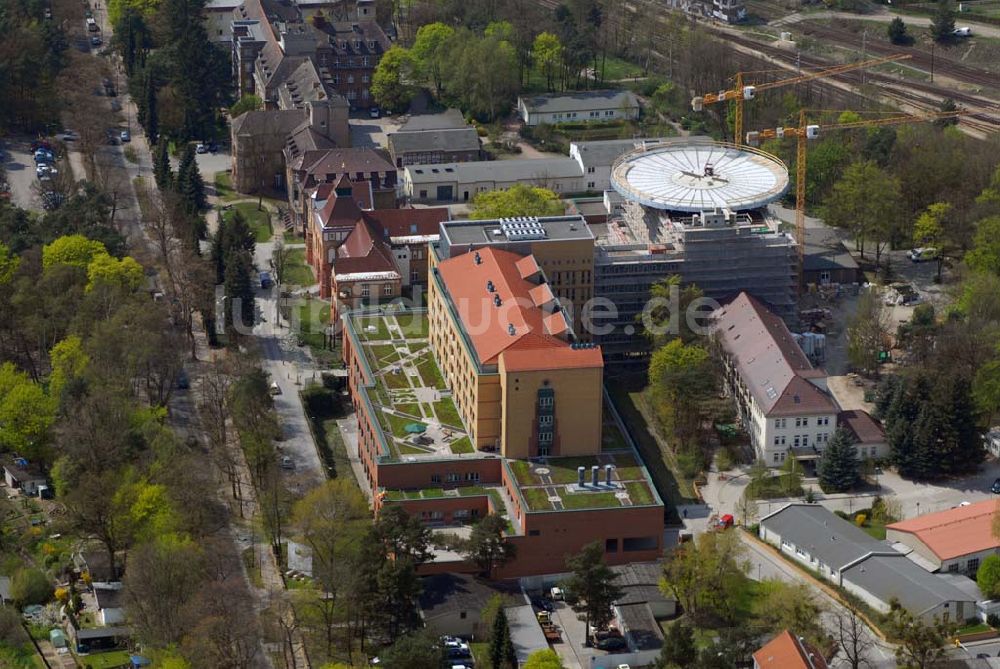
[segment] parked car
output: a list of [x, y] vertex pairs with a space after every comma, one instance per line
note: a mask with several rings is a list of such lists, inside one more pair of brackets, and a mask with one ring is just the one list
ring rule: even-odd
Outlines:
[[259, 283], [261, 289], [270, 289], [273, 285], [273, 281], [270, 273], [265, 271], [259, 273]]
[[625, 647], [626, 645], [625, 639], [619, 636], [611, 636], [597, 641], [596, 647], [601, 650], [619, 650]]
[[184, 370], [181, 370], [178, 376], [176, 385], [177, 389], [182, 390], [186, 390], [190, 388], [190, 383], [189, 378]]
[[79, 139], [79, 135], [75, 131], [67, 129], [65, 129], [56, 135], [56, 138], [64, 142], [70, 142], [75, 141]]
[[554, 607], [551, 600], [545, 597], [537, 597], [530, 600], [533, 606], [541, 611], [548, 612], [552, 612], [554, 609]]
[[91, 46], [101, 46], [102, 44], [102, 40], [100, 36], [96, 35], [92, 36], [91, 35], [90, 42]]
[[219, 145], [218, 144], [214, 142], [210, 142], [207, 147], [209, 152], [213, 154], [217, 153], [219, 149]]
[[196, 153], [201, 154], [207, 153], [208, 151], [208, 147], [203, 143], [199, 142], [196, 146]]
[[126, 143], [130, 142], [131, 138], [129, 130], [122, 130], [120, 133], [120, 139], [122, 143]]
[[972, 31], [971, 27], [958, 27], [953, 30], [953, 35], [960, 37], [968, 37], [972, 35]]
[[1000, 478], [997, 478], [993, 483], [991, 487], [991, 492], [994, 494], [1000, 494]]
[[369, 114], [370, 118], [376, 119], [380, 118], [381, 113], [379, 107], [373, 107], [369, 109]]
[[938, 258], [938, 253], [937, 249], [930, 247], [925, 247], [923, 248], [916, 248], [911, 250], [908, 255], [911, 261], [916, 263], [934, 260]]
[[90, 32], [98, 32], [100, 29], [96, 22], [94, 18], [90, 17], [86, 18], [87, 26], [87, 30]]
[[51, 211], [57, 209], [64, 202], [65, 198], [63, 194], [53, 191], [46, 191], [40, 195], [40, 197], [43, 209], [47, 211]]
[[281, 456], [280, 465], [282, 469], [290, 470], [296, 468], [293, 459], [289, 456]]
[[52, 12], [50, 8], [46, 7], [44, 11], [44, 15], [45, 19], [52, 19]]
[[274, 396], [281, 395], [282, 393], [280, 386], [275, 382], [271, 382], [269, 390], [270, 394]]

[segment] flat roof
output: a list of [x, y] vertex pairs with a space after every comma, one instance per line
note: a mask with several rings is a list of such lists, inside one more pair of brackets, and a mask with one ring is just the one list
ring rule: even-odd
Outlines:
[[512, 238], [504, 229], [508, 221], [527, 221], [544, 231], [544, 236], [539, 239], [548, 241], [563, 240], [594, 240], [595, 238], [582, 215], [545, 217], [523, 217], [516, 219], [459, 220], [441, 222], [440, 237], [450, 246], [500, 244], [523, 241], [538, 241], [538, 239], [527, 240]]
[[1000, 542], [992, 533], [992, 524], [994, 516], [1000, 504], [996, 499], [984, 501], [940, 512], [927, 514], [887, 525], [886, 529], [913, 535], [923, 543], [941, 560], [947, 560], [973, 553], [999, 548]]
[[[651, 483], [643, 462], [630, 450], [603, 452], [599, 455], [589, 456], [552, 457], [540, 461], [514, 460], [506, 461], [526, 505], [526, 512], [560, 512], [587, 509], [609, 509], [640, 506], [653, 506], [662, 504]], [[606, 481], [606, 465], [612, 465], [612, 480], [609, 486]], [[592, 466], [598, 466], [598, 485], [592, 483]], [[584, 487], [578, 484], [578, 469], [584, 467]]]
[[619, 157], [612, 167], [611, 181], [613, 188], [625, 198], [655, 209], [694, 213], [722, 208], [734, 210], [757, 209], [780, 198], [789, 187], [788, 169], [778, 158], [758, 150], [724, 143], [686, 138], [638, 148]]

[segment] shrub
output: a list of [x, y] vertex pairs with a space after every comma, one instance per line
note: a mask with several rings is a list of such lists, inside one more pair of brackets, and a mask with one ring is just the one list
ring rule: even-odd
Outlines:
[[53, 589], [48, 579], [44, 573], [36, 569], [21, 569], [14, 574], [11, 584], [11, 596], [20, 607], [28, 605], [39, 604], [45, 604], [53, 595]]
[[994, 614], [989, 614], [987, 617], [987, 623], [991, 628], [996, 628], [1000, 627], [1000, 615]]
[[313, 416], [326, 416], [334, 413], [335, 403], [334, 395], [326, 389], [320, 386], [311, 386], [302, 391], [302, 398], [308, 415]]
[[855, 515], [855, 523], [858, 527], [862, 527], [866, 524], [867, 520], [867, 515], [860, 513]]
[[690, 479], [698, 475], [701, 470], [701, 463], [699, 458], [691, 454], [679, 454], [677, 457], [678, 466], [683, 476]]

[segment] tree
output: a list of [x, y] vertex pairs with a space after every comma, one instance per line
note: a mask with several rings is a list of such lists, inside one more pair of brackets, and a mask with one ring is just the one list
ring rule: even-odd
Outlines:
[[44, 573], [37, 569], [31, 568], [20, 568], [14, 574], [10, 586], [10, 595], [19, 607], [44, 604], [53, 597], [53, 587]]
[[381, 664], [388, 669], [440, 669], [445, 660], [444, 652], [435, 635], [429, 630], [422, 630], [398, 638], [379, 656]]
[[470, 217], [477, 220], [526, 216], [549, 216], [560, 215], [565, 212], [565, 205], [554, 192], [548, 189], [521, 184], [517, 184], [509, 188], [478, 193], [473, 199]]
[[946, 250], [945, 245], [952, 243], [950, 231], [945, 224], [945, 220], [951, 211], [952, 207], [949, 203], [940, 202], [932, 204], [918, 217], [914, 226], [914, 242], [919, 246], [930, 246], [937, 249], [937, 269], [936, 280], [940, 283], [942, 269]]
[[902, 19], [897, 16], [888, 24], [887, 33], [891, 43], [896, 45], [909, 46], [913, 44], [914, 38], [908, 34], [906, 25]]
[[406, 111], [415, 92], [413, 85], [413, 59], [408, 50], [396, 44], [386, 52], [379, 61], [372, 78], [371, 92], [375, 101], [384, 109], [400, 112]]
[[179, 165], [175, 182], [175, 187], [185, 203], [189, 214], [196, 214], [207, 207], [207, 199], [205, 194], [204, 183], [196, 161], [195, 147], [189, 144]]
[[504, 609], [501, 607], [494, 618], [489, 645], [489, 655], [491, 667], [495, 669], [517, 669], [517, 661], [515, 649], [511, 640], [508, 622]]
[[516, 553], [516, 546], [508, 541], [504, 534], [507, 527], [507, 519], [498, 514], [491, 513], [474, 525], [468, 539], [462, 548], [463, 554], [477, 565], [487, 577], [492, 577], [495, 570], [508, 562]]
[[[897, 232], [900, 223], [901, 197], [900, 181], [870, 160], [851, 164], [843, 173], [843, 177], [834, 184], [832, 192], [825, 205], [825, 216], [829, 224], [849, 229], [854, 237], [855, 246], [864, 258], [866, 241], [874, 244], [876, 268], [880, 265], [881, 255], [886, 246]], [[810, 167], [814, 164], [811, 156]]]
[[[601, 542], [594, 542], [585, 546], [579, 553], [566, 559], [566, 566], [572, 573], [566, 582], [566, 589], [576, 601], [583, 601], [583, 607], [586, 618], [586, 629], [590, 629], [591, 625], [598, 630], [604, 630], [612, 618], [612, 604], [623, 594], [621, 588], [616, 584], [617, 574], [607, 566], [604, 560], [604, 547]], [[588, 636], [587, 645], [591, 644]]]
[[245, 94], [229, 109], [230, 117], [234, 119], [243, 114], [250, 111], [255, 111], [263, 109], [263, 102], [261, 98], [254, 94]]
[[858, 463], [855, 446], [849, 431], [839, 427], [835, 432], [831, 441], [827, 443], [822, 453], [818, 468], [819, 479], [820, 485], [824, 492], [844, 492], [852, 489], [859, 482]]
[[687, 542], [676, 547], [664, 564], [664, 578], [661, 585], [665, 593], [677, 600], [695, 621], [723, 621], [732, 622], [737, 612], [737, 603], [743, 595], [747, 583], [746, 575], [750, 564], [745, 560], [746, 549], [735, 532], [712, 532], [699, 535], [694, 542]]
[[535, 38], [532, 50], [532, 57], [535, 63], [544, 71], [546, 78], [546, 85], [549, 91], [554, 90], [554, 76], [556, 68], [560, 66], [563, 56], [563, 47], [558, 36], [548, 32], [541, 32]]
[[148, 140], [150, 144], [156, 143], [159, 135], [159, 117], [156, 84], [151, 75], [147, 74], [144, 83], [144, 91], [145, 95], [142, 106], [144, 113], [144, 119], [140, 122], [145, 130]]
[[254, 293], [252, 278], [252, 261], [249, 254], [239, 252], [234, 249], [226, 257], [223, 283], [227, 302], [225, 313], [227, 324], [235, 327], [237, 332], [242, 334], [250, 332], [256, 321], [256, 315]]
[[180, 641], [192, 622], [183, 607], [204, 584], [204, 554], [192, 540], [164, 536], [139, 546], [129, 554], [128, 567], [124, 580], [124, 595], [131, 622], [138, 638], [150, 645], [163, 647]]
[[845, 661], [851, 669], [871, 668], [871, 664], [867, 656], [875, 643], [865, 623], [861, 618], [858, 611], [852, 605], [846, 605], [846, 613], [838, 610], [835, 615], [836, 619], [836, 631], [834, 637], [839, 649], [843, 652]]
[[657, 666], [658, 669], [686, 669], [694, 664], [697, 657], [697, 648], [694, 642], [693, 630], [685, 621], [681, 620], [672, 624], [667, 628]]
[[931, 623], [927, 623], [911, 614], [894, 600], [887, 621], [888, 628], [898, 644], [895, 653], [896, 659], [904, 669], [928, 669], [945, 656], [947, 639], [950, 635], [953, 626], [935, 616]]
[[777, 632], [785, 629], [794, 630], [795, 635], [803, 637], [811, 644], [820, 645], [826, 641], [826, 634], [821, 621], [822, 610], [816, 601], [809, 587], [803, 584], [792, 584], [779, 580], [767, 580], [762, 583], [763, 596], [755, 601], [753, 611], [755, 620], [768, 631]]
[[861, 293], [855, 313], [848, 321], [848, 357], [852, 365], [863, 373], [877, 378], [879, 374], [880, 354], [888, 349], [889, 325], [889, 316], [882, 302], [879, 292], [873, 288]]
[[977, 225], [972, 248], [965, 256], [965, 263], [974, 271], [991, 273], [1000, 277], [1000, 216], [990, 216], [979, 221]]
[[412, 47], [410, 51], [414, 64], [424, 77], [429, 78], [434, 87], [435, 94], [439, 96], [442, 92], [443, 74], [445, 63], [449, 50], [449, 43], [455, 35], [455, 31], [452, 27], [439, 22], [422, 25], [418, 30]]
[[523, 668], [524, 669], [565, 669], [558, 654], [553, 649], [544, 649], [532, 652], [529, 656]]
[[951, 41], [954, 37], [955, 24], [953, 3], [949, 0], [937, 0], [937, 6], [930, 25], [930, 31], [934, 40], [938, 42], [946, 42]]
[[170, 164], [168, 150], [168, 143], [166, 139], [161, 137], [156, 145], [153, 160], [153, 165], [154, 179], [157, 186], [162, 192], [172, 187], [174, 178], [173, 172]]
[[107, 254], [107, 250], [101, 242], [92, 240], [80, 234], [58, 237], [51, 243], [44, 246], [42, 254], [43, 267], [47, 269], [57, 264], [63, 264], [86, 268], [97, 255]]
[[665, 424], [676, 440], [676, 448], [685, 449], [693, 444], [699, 432], [704, 415], [705, 401], [716, 392], [716, 383], [713, 365], [707, 350], [697, 343], [686, 344], [679, 338], [671, 341], [653, 353], [648, 372], [649, 382], [657, 402], [659, 412]]
[[996, 555], [990, 555], [983, 559], [976, 574], [976, 580], [979, 587], [983, 594], [989, 599], [993, 599], [1000, 596], [1000, 556]]

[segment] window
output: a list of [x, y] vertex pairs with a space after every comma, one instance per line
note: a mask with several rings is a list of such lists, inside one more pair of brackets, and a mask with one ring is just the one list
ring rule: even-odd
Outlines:
[[809, 423], [809, 421], [808, 417], [806, 417], [802, 419], [802, 426], [804, 427], [808, 427]]
[[366, 284], [362, 284], [361, 289], [361, 296], [364, 297], [368, 297], [369, 295], [369, 286]]
[[784, 429], [786, 426], [786, 419], [784, 418], [778, 418], [780, 419], [775, 419], [775, 428], [778, 429]]
[[545, 408], [549, 408], [553, 406], [554, 400], [553, 396], [544, 396], [539, 398], [539, 406]]
[[540, 530], [535, 529], [533, 530], [529, 530], [529, 536], [540, 536], [541, 533]]
[[539, 431], [539, 442], [545, 444], [551, 443], [553, 434], [551, 431]]
[[795, 427], [801, 427], [802, 425], [802, 419], [800, 418], [796, 418], [795, 421]]
[[459, 482], [461, 478], [461, 475], [457, 473], [448, 473], [446, 479], [446, 481], [449, 483]]
[[804, 446], [808, 446], [808, 435], [803, 435], [802, 440], [802, 445]]
[[411, 270], [410, 277], [410, 281], [411, 283], [415, 283], [419, 281], [419, 273], [415, 270]]
[[361, 76], [362, 83], [369, 83], [369, 75], [365, 74]]
[[393, 289], [393, 288], [392, 284], [385, 284], [383, 287], [383, 295], [388, 296], [392, 295]]
[[800, 436], [795, 434], [793, 442], [793, 447], [797, 447], [796, 448], [800, 446]]
[[460, 619], [464, 619], [463, 620], [467, 618], [467, 612], [465, 611], [461, 611], [460, 614]]
[[427, 197], [427, 191], [425, 190], [420, 190], [419, 193], [419, 197], [423, 199], [426, 199]]
[[440, 474], [432, 474], [430, 478], [431, 482], [434, 483], [439, 483], [441, 482], [441, 478]]
[[623, 552], [632, 552], [648, 550], [655, 550], [658, 546], [658, 538], [655, 536], [624, 538], [622, 541], [622, 548]]
[[553, 415], [540, 415], [539, 418], [539, 425], [543, 426], [547, 426], [552, 425], [553, 421]]
[[780, 456], [780, 454], [778, 453], [774, 453], [773, 458], [773, 459], [775, 463], [779, 462]]
[[593, 189], [595, 186], [595, 182], [587, 182], [587, 188], [589, 189]]
[[465, 481], [474, 481], [478, 482], [480, 480], [480, 476], [479, 472], [467, 472], [465, 476]]
[[606, 539], [605, 544], [605, 552], [610, 553], [618, 553], [618, 541], [617, 537], [612, 539]]
[[980, 558], [973, 558], [968, 561], [966, 568], [966, 572], [970, 574], [974, 574], [977, 572], [980, 565]]
[[591, 166], [587, 168], [587, 172], [588, 174], [592, 174], [595, 173], [597, 167]]

